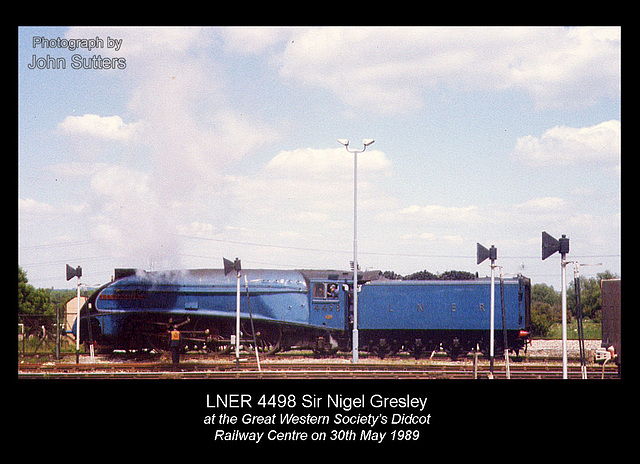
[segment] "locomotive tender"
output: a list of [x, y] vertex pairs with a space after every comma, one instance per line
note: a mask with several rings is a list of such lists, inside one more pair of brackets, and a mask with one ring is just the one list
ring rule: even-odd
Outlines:
[[[236, 309], [236, 276], [217, 269], [202, 269], [150, 272], [131, 269], [116, 269], [115, 280], [97, 289], [81, 309], [81, 341], [96, 344], [99, 349], [168, 349], [168, 331], [178, 325], [185, 349], [201, 349], [221, 353], [230, 352], [235, 331]], [[490, 299], [490, 279], [480, 279], [465, 281], [399, 281], [382, 279], [378, 271], [360, 273], [358, 280], [360, 350], [384, 356], [402, 350], [410, 351], [416, 356], [443, 347], [453, 358], [478, 346], [486, 351], [489, 345]], [[269, 353], [297, 348], [312, 349], [319, 354], [340, 350], [351, 351], [353, 277], [351, 272], [307, 270], [248, 270], [241, 271], [241, 339], [247, 348]], [[530, 326], [530, 280], [522, 276], [504, 280], [504, 293], [508, 347], [516, 352], [525, 346]], [[495, 333], [497, 350], [501, 348], [503, 337], [499, 286], [496, 282]]]

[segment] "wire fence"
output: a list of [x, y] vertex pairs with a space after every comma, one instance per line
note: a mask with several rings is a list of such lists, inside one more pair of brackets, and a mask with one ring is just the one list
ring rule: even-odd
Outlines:
[[55, 315], [18, 314], [17, 356], [54, 355], [58, 360], [63, 352], [75, 352], [75, 345], [71, 344], [73, 334], [65, 328], [64, 310], [57, 310]]

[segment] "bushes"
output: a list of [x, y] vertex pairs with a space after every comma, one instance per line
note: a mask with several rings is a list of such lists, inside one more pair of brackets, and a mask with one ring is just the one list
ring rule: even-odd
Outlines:
[[[545, 284], [535, 284], [532, 288], [532, 293], [531, 297], [532, 303], [531, 307], [532, 335], [541, 338], [550, 336], [550, 330], [554, 324], [560, 324], [562, 319], [561, 306], [561, 292]], [[618, 278], [608, 270], [590, 278], [580, 277], [580, 284], [581, 304], [585, 325], [592, 323], [599, 323], [601, 315], [601, 297], [600, 282], [604, 279]], [[576, 314], [574, 279], [570, 279], [567, 289], [567, 322], [571, 323]]]
[[533, 337], [544, 337], [548, 335], [549, 330], [558, 317], [555, 313], [556, 309], [547, 303], [537, 301], [532, 302], [531, 311], [531, 321], [532, 325], [531, 329]]

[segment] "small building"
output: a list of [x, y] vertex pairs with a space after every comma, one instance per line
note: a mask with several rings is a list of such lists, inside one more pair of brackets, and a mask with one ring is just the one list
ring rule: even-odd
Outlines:
[[[76, 296], [66, 303], [65, 331], [71, 332], [74, 323], [77, 316], [78, 308], [78, 300]], [[86, 301], [87, 297], [80, 296], [80, 307], [82, 307]]]

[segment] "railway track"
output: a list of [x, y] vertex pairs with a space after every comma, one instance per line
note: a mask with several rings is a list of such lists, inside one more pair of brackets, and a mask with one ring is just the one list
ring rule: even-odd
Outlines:
[[[456, 362], [415, 363], [385, 362], [362, 362], [356, 365], [343, 361], [339, 362], [315, 361], [262, 361], [260, 371], [254, 362], [243, 362], [237, 369], [234, 361], [225, 360], [202, 363], [196, 362], [183, 362], [177, 366], [164, 362], [132, 362], [83, 364], [67, 363], [24, 363], [18, 366], [18, 378], [23, 379], [71, 379], [76, 378], [101, 379], [302, 379], [487, 379], [489, 374], [489, 365], [485, 362], [480, 362], [475, 373], [473, 364]], [[556, 362], [510, 363], [510, 379], [562, 379], [562, 365]], [[618, 378], [616, 365], [602, 365], [592, 364], [587, 367], [587, 379], [609, 379]], [[570, 379], [581, 379], [579, 364], [568, 364], [568, 375]], [[494, 379], [506, 379], [504, 364], [495, 364], [494, 369]]]

